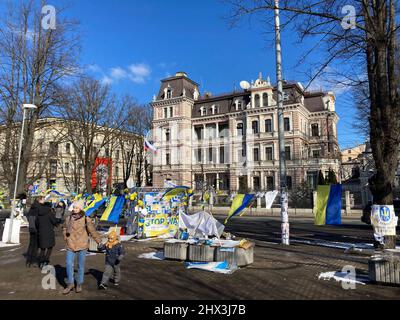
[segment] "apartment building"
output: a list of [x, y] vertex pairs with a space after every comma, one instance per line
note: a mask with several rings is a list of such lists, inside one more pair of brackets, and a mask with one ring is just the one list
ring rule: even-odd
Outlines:
[[[159, 92], [153, 99], [153, 141], [158, 150], [153, 159], [153, 183], [155, 187], [161, 187], [168, 181], [180, 185], [185, 185], [198, 188], [205, 183], [221, 190], [237, 191], [242, 190], [273, 190], [279, 187], [279, 163], [277, 101], [277, 88], [261, 75], [245, 89], [238, 90], [225, 94], [213, 95], [209, 93], [200, 94], [199, 85], [184, 72], [178, 72], [176, 75], [162, 80]], [[289, 190], [306, 181], [315, 188], [319, 169], [326, 175], [331, 168], [339, 177], [340, 167], [340, 153], [337, 137], [337, 125], [339, 118], [335, 111], [335, 95], [331, 92], [307, 92], [299, 82], [284, 82], [284, 113], [285, 151], [287, 171], [287, 183]]]

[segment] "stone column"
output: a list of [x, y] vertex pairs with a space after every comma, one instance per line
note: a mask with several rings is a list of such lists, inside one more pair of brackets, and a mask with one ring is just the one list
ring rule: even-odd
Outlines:
[[266, 172], [262, 171], [260, 173], [260, 188], [261, 190], [265, 190], [266, 189], [265, 180], [265, 173]]
[[216, 173], [216, 190], [219, 190], [220, 189], [220, 185], [219, 178], [220, 178], [219, 173]]
[[350, 195], [350, 191], [345, 191], [345, 209], [346, 215], [349, 215], [351, 212]]

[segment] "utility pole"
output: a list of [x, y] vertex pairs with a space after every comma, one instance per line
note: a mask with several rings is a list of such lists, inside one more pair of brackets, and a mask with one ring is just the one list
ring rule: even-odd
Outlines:
[[279, 0], [275, 0], [275, 7], [274, 11], [275, 17], [275, 31], [276, 53], [276, 63], [277, 93], [278, 101], [277, 105], [279, 138], [279, 160], [280, 182], [281, 223], [281, 228], [282, 244], [289, 245], [289, 228], [288, 205], [288, 198], [286, 180], [286, 164], [284, 128], [283, 105], [283, 90], [282, 67], [281, 43], [279, 9]]
[[21, 163], [22, 149], [24, 136], [25, 126], [26, 111], [28, 110], [37, 109], [37, 106], [32, 104], [23, 104], [22, 111], [23, 109], [23, 116], [21, 132], [19, 144], [19, 150], [17, 163], [16, 176], [13, 196], [11, 212], [10, 217], [9, 229], [8, 232], [7, 243], [11, 243], [12, 241], [12, 233], [14, 218], [16, 207], [16, 202], [17, 192], [19, 181], [20, 161]]

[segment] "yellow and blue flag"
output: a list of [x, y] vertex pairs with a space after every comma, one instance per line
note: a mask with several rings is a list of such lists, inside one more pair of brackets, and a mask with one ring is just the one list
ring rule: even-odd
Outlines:
[[231, 208], [226, 219], [224, 223], [225, 224], [234, 216], [240, 214], [251, 202], [254, 199], [255, 195], [253, 194], [239, 194], [237, 195], [236, 195], [232, 202]]
[[100, 208], [105, 202], [105, 198], [104, 198], [99, 194], [97, 193], [93, 195], [94, 199], [90, 202], [88, 204], [84, 210], [86, 216], [90, 216], [93, 212]]
[[168, 200], [167, 201], [177, 196], [191, 196], [193, 195], [193, 191], [188, 187], [184, 186], [179, 186], [177, 187], [171, 188], [166, 191], [161, 198], [164, 200]]
[[109, 203], [100, 220], [102, 221], [106, 221], [116, 223], [118, 223], [120, 215], [121, 214], [124, 207], [125, 201], [125, 196], [121, 195], [123, 196], [112, 196]]
[[315, 225], [340, 225], [341, 223], [342, 194], [342, 184], [337, 184], [335, 185], [319, 185], [317, 189], [317, 210], [315, 216]]

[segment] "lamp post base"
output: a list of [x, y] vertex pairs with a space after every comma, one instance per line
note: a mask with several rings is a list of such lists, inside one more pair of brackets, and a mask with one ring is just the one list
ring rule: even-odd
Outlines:
[[20, 233], [21, 221], [17, 219], [13, 219], [12, 225], [11, 223], [11, 219], [6, 219], [6, 221], [3, 233], [2, 241], [3, 243], [12, 244], [20, 244]]

